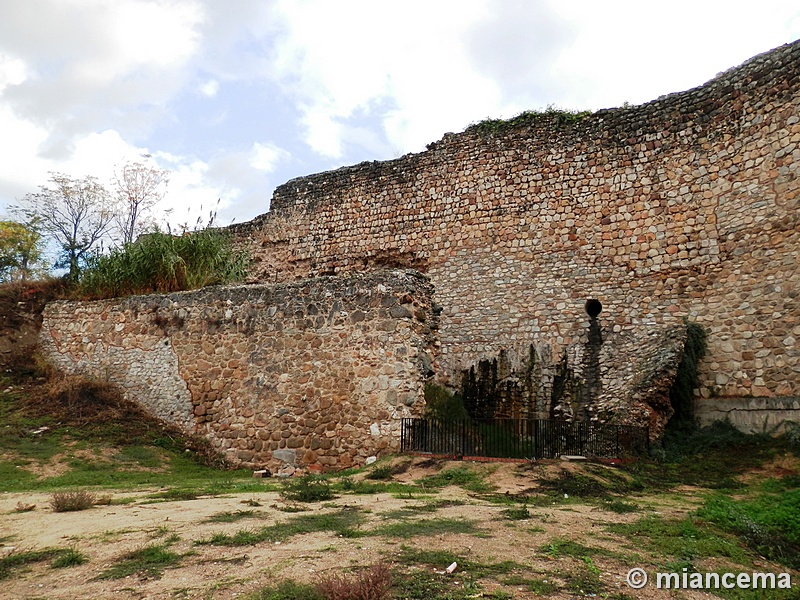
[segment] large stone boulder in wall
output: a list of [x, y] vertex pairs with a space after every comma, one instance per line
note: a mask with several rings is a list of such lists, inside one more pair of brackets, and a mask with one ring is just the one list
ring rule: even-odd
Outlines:
[[603, 371], [601, 389], [593, 403], [593, 410], [599, 421], [613, 423], [648, 427], [651, 439], [660, 437], [667, 423], [675, 412], [670, 400], [670, 391], [675, 381], [682, 360], [687, 339], [687, 326], [682, 324], [656, 328], [649, 328], [628, 334], [615, 334], [603, 347], [600, 359]]

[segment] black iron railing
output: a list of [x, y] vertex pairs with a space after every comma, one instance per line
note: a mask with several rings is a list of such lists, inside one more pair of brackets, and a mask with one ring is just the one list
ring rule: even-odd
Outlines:
[[647, 428], [617, 425], [601, 425], [585, 422], [571, 422], [556, 420], [523, 419], [461, 420], [403, 419], [401, 433], [401, 452], [420, 452], [445, 455], [527, 459], [556, 458], [561, 455], [574, 455], [613, 458], [645, 452], [649, 447], [649, 433]]

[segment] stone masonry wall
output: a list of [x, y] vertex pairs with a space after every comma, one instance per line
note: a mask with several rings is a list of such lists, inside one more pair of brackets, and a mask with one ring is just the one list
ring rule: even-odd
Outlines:
[[346, 278], [328, 277], [288, 284], [214, 288], [162, 296], [152, 295], [94, 302], [54, 302], [46, 306], [41, 336], [42, 347], [62, 370], [95, 376], [120, 384], [128, 396], [149, 408], [154, 414], [191, 432], [205, 434], [232, 462], [252, 467], [317, 464], [329, 470], [363, 463], [368, 456], [399, 449], [399, 418], [421, 414], [423, 381], [429, 376], [436, 318], [430, 303], [431, 287], [426, 278], [415, 272], [393, 271], [355, 275]]
[[[800, 244], [800, 41], [757, 57], [695, 89], [667, 96], [640, 106], [600, 111], [580, 119], [553, 113], [446, 135], [424, 152], [381, 163], [365, 163], [290, 181], [276, 190], [269, 213], [232, 229], [254, 255], [253, 281], [282, 281], [389, 266], [407, 266], [428, 273], [442, 309], [437, 377], [456, 385], [464, 370], [502, 353], [523, 362], [532, 344], [551, 365], [563, 354], [580, 354], [588, 339], [590, 320], [584, 309], [587, 298], [603, 303], [598, 322], [606, 346], [617, 334], [635, 354], [639, 339], [662, 335], [687, 318], [705, 326], [710, 349], [701, 367], [700, 397], [795, 397], [800, 395], [800, 306]], [[614, 371], [600, 363], [601, 387], [617, 389]], [[580, 379], [583, 361], [576, 355], [571, 363]], [[639, 362], [653, 362], [652, 356], [639, 356]], [[609, 345], [600, 355], [615, 354]]]

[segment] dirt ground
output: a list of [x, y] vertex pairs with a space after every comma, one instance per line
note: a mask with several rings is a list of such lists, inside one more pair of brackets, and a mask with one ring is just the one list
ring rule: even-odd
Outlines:
[[[695, 508], [697, 501], [691, 490], [635, 500], [643, 511], [619, 515], [596, 505], [575, 503], [530, 508], [531, 518], [517, 521], [503, 520], [504, 505], [488, 501], [461, 488], [449, 486], [434, 497], [464, 502], [436, 510], [434, 517], [477, 520], [484, 535], [450, 534], [402, 539], [375, 536], [343, 538], [329, 532], [293, 536], [283, 542], [231, 547], [194, 544], [218, 532], [232, 533], [288, 520], [295, 516], [279, 509], [285, 505], [276, 491], [153, 503], [146, 495], [158, 490], [113, 493], [113, 500], [134, 499], [128, 503], [97, 506], [82, 512], [54, 513], [49, 505], [50, 494], [8, 493], [0, 495], [0, 554], [54, 547], [74, 547], [90, 559], [86, 564], [57, 570], [39, 563], [18, 571], [0, 585], [0, 599], [115, 599], [238, 598], [285, 578], [307, 581], [352, 567], [393, 561], [403, 546], [450, 551], [477, 562], [494, 563], [509, 560], [525, 565], [523, 575], [546, 580], [579, 565], [577, 559], [568, 557], [552, 558], [540, 549], [555, 539], [567, 539], [629, 555], [636, 552], [628, 540], [620, 539], [604, 529], [604, 524], [636, 520], [649, 513], [680, 517]], [[393, 480], [410, 483], [438, 470], [467, 465], [486, 474], [486, 481], [497, 486], [496, 493], [516, 494], [530, 489], [535, 476], [577, 467], [572, 463], [556, 461], [536, 466], [502, 463], [430, 462], [417, 457], [406, 471]], [[169, 537], [178, 538], [169, 549], [189, 554], [177, 568], [167, 568], [159, 579], [135, 575], [116, 580], [94, 579], [125, 553]], [[367, 515], [366, 530], [388, 521], [387, 512], [422, 503], [420, 498], [397, 498], [384, 493], [375, 495], [342, 494], [332, 501], [308, 504], [310, 511], [335, 512], [344, 507], [357, 507]], [[672, 598], [666, 591], [648, 589], [635, 591], [625, 585], [625, 575], [634, 565], [598, 556], [594, 561], [609, 596], [636, 598]], [[515, 598], [534, 598], [535, 594], [490, 580], [480, 580], [484, 595], [499, 589]], [[217, 513], [252, 510], [256, 518], [230, 523], [204, 523]], [[431, 578], [448, 577], [458, 581], [463, 575], [458, 567], [452, 575], [443, 572], [448, 564], [429, 569]], [[19, 503], [37, 505], [30, 512], [15, 512]], [[681, 598], [707, 598], [713, 596], [685, 591]], [[553, 598], [572, 598], [576, 595], [562, 591], [547, 596]]]

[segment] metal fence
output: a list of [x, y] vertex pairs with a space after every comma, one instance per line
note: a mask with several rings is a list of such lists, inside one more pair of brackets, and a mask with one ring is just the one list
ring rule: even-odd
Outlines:
[[401, 452], [419, 452], [445, 455], [527, 459], [556, 458], [561, 455], [572, 455], [615, 458], [625, 455], [642, 453], [649, 448], [649, 433], [647, 428], [616, 425], [601, 425], [584, 422], [571, 422], [556, 420], [529, 419], [455, 420], [415, 419], [407, 418], [402, 420], [401, 439]]

